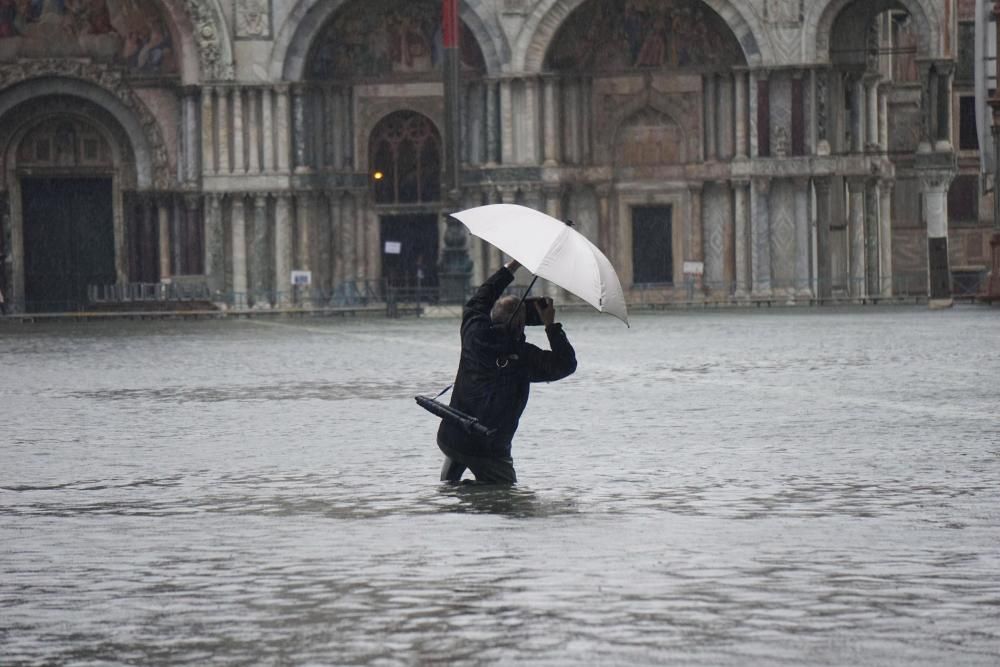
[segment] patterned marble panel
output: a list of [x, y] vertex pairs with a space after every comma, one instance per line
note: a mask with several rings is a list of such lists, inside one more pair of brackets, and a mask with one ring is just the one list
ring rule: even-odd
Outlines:
[[729, 185], [708, 184], [703, 192], [704, 247], [705, 267], [704, 281], [707, 287], [714, 291], [730, 292], [729, 286], [725, 284], [725, 229], [731, 218]]
[[788, 180], [774, 181], [771, 190], [771, 250], [772, 284], [773, 288], [793, 288], [795, 284], [795, 204], [793, 184]]

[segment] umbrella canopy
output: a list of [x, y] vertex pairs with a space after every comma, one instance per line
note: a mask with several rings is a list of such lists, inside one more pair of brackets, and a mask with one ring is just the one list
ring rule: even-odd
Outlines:
[[601, 312], [607, 312], [628, 324], [628, 315], [621, 283], [610, 261], [593, 243], [566, 223], [533, 209], [513, 204], [493, 204], [465, 210], [451, 215], [467, 226], [472, 234], [490, 243], [517, 261], [534, 274], [551, 282], [579, 297]]

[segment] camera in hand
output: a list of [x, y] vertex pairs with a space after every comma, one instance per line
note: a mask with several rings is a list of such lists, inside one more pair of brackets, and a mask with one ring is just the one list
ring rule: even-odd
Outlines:
[[524, 300], [526, 318], [525, 322], [526, 326], [539, 326], [543, 324], [537, 308], [536, 304], [543, 308], [550, 307], [547, 297], [529, 297]]

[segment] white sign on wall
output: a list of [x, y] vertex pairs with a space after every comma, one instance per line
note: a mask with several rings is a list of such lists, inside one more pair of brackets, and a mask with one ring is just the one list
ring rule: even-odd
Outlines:
[[683, 273], [691, 275], [703, 275], [704, 271], [704, 263], [696, 261], [685, 261], [683, 265]]
[[307, 286], [311, 285], [311, 271], [297, 270], [293, 270], [291, 273], [291, 284], [297, 286]]
[[386, 241], [384, 251], [385, 254], [389, 254], [396, 255], [401, 254], [401, 242], [397, 241]]

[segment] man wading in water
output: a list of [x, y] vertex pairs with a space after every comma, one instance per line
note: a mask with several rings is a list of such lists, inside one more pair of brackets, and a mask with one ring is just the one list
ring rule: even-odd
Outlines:
[[[469, 434], [459, 425], [446, 419], [442, 420], [437, 436], [438, 445], [445, 457], [440, 480], [458, 482], [468, 467], [479, 482], [514, 484], [516, 479], [511, 452], [511, 442], [528, 399], [530, 383], [554, 381], [567, 377], [576, 370], [575, 351], [567, 339], [561, 324], [555, 322], [555, 308], [551, 301], [522, 303], [518, 297], [500, 295], [511, 282], [520, 264], [513, 259], [487, 279], [464, 306], [461, 328], [461, 357], [453, 390], [450, 406], [478, 419], [480, 423], [497, 431], [490, 437]], [[526, 342], [524, 334], [527, 307], [537, 308], [552, 350], [546, 351]]]

